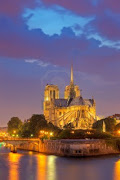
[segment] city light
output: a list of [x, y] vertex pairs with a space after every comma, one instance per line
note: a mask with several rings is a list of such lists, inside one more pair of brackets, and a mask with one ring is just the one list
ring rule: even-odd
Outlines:
[[45, 132], [45, 135], [49, 134], [47, 133], [49, 132]]
[[50, 132], [42, 130], [40, 132], [40, 137], [48, 136], [46, 137], [50, 138], [50, 136], [53, 136], [53, 132]]
[[40, 133], [43, 134], [44, 134], [44, 130], [41, 130]]
[[50, 132], [50, 136], [53, 136], [53, 132]]
[[8, 137], [9, 136], [7, 132], [0, 132], [0, 137]]

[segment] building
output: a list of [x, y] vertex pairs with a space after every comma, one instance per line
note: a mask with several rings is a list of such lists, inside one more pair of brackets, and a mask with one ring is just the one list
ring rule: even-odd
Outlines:
[[92, 124], [96, 121], [96, 104], [94, 99], [83, 99], [82, 95], [81, 97], [79, 86], [78, 86], [74, 84], [73, 73], [73, 65], [71, 68], [71, 78], [70, 83], [69, 85], [65, 87], [64, 98], [60, 98], [59, 95], [59, 89], [57, 85], [46, 85], [44, 93], [44, 113], [45, 117], [48, 122], [52, 122], [55, 125], [61, 128], [62, 128], [66, 125], [71, 124], [73, 125], [75, 129], [88, 129], [92, 128]]

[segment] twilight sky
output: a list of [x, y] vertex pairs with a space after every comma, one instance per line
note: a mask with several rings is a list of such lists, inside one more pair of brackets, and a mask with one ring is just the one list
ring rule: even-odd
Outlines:
[[2, 0], [0, 3], [0, 105], [0, 126], [5, 126], [12, 116], [18, 116], [23, 120], [28, 118], [33, 114], [38, 113], [42, 113], [42, 106], [44, 86], [48, 83], [57, 84], [59, 85], [61, 98], [62, 97], [65, 86], [69, 84], [70, 76], [70, 66], [73, 61], [74, 68], [74, 75], [75, 83], [81, 87], [83, 98], [90, 98], [94, 96], [97, 107], [97, 114], [106, 116], [116, 113], [120, 113], [120, 30], [120, 0], [11, 0]]

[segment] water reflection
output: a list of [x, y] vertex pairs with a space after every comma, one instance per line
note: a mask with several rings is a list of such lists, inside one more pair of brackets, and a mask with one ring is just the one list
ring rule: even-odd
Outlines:
[[57, 157], [53, 156], [48, 156], [48, 162], [47, 167], [48, 175], [47, 173], [48, 179], [49, 180], [56, 180], [57, 179], [56, 174], [56, 161]]
[[47, 156], [41, 154], [37, 154], [36, 156], [37, 162], [37, 180], [46, 180], [46, 168]]
[[19, 180], [19, 164], [20, 158], [23, 156], [21, 154], [9, 153], [8, 160], [9, 158], [9, 180]]
[[120, 160], [119, 160], [115, 163], [114, 176], [114, 180], [120, 180]]
[[58, 157], [52, 156], [47, 156], [42, 154], [38, 154], [36, 155], [37, 161], [37, 180], [41, 180], [40, 179], [44, 180], [48, 179], [46, 180], [56, 180], [56, 158]]
[[89, 180], [120, 180], [120, 157], [112, 156], [114, 157], [98, 158], [88, 158], [83, 159], [77, 158], [68, 158], [45, 155], [36, 153], [29, 151], [30, 152], [21, 151], [15, 154], [13, 153], [9, 153], [9, 150], [5, 149], [0, 149], [0, 180], [67, 180], [67, 179], [71, 180], [75, 179], [76, 180], [84, 180], [82, 179]]

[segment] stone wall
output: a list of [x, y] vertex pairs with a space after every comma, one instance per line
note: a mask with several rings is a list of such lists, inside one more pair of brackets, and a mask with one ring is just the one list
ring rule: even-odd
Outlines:
[[113, 147], [106, 144], [105, 140], [43, 140], [45, 141], [40, 141], [39, 144], [22, 144], [17, 147], [20, 149], [25, 150], [29, 150], [38, 152], [48, 154], [52, 154], [62, 156], [95, 156], [109, 154], [115, 154], [119, 153], [117, 150], [113, 149]]

